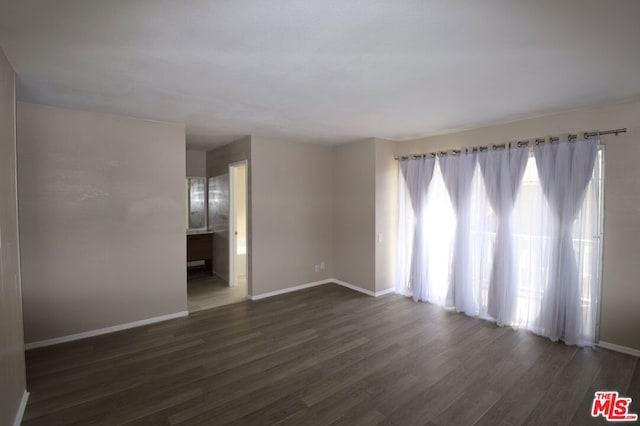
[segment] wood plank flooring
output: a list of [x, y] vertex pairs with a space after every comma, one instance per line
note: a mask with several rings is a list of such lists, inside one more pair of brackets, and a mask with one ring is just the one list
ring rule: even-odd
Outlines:
[[185, 318], [27, 352], [28, 389], [31, 393], [25, 416], [24, 425], [117, 425], [121, 424], [154, 425], [282, 424], [287, 425], [324, 424], [346, 425], [401, 424], [601, 424], [605, 421], [588, 416], [594, 390], [615, 390], [634, 398], [631, 411], [640, 412], [640, 366], [637, 358], [601, 349], [579, 349], [445, 310], [395, 295], [374, 298], [331, 284], [258, 301], [244, 302], [199, 312]]

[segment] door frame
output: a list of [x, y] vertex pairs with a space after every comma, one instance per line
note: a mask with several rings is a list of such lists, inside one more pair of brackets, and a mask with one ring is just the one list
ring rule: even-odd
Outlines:
[[[245, 218], [245, 228], [247, 228], [248, 212], [248, 160], [242, 160], [228, 164], [229, 178], [229, 274], [228, 287], [236, 285], [236, 280], [235, 259], [237, 250], [236, 227], [236, 199], [237, 195], [235, 190], [236, 184], [236, 179], [235, 172], [238, 167], [245, 166], [246, 175], [245, 178]], [[245, 276], [248, 275], [248, 264], [245, 264]], [[244, 229], [248, 241], [248, 229]], [[247, 288], [248, 286], [248, 277], [247, 278]], [[248, 252], [247, 254], [247, 263], [248, 261]]]

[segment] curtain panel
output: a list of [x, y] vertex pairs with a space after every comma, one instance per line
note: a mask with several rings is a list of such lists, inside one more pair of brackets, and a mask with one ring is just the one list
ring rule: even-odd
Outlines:
[[544, 327], [544, 333], [553, 340], [562, 339], [569, 344], [582, 344], [580, 336], [584, 334], [582, 316], [592, 314], [582, 311], [581, 300], [579, 260], [574, 249], [573, 236], [573, 229], [576, 218], [583, 205], [588, 185], [592, 177], [597, 153], [597, 141], [588, 140], [578, 143], [561, 143], [557, 145], [539, 145], [534, 148], [535, 158], [542, 189], [549, 205], [552, 219], [551, 228], [551, 260], [548, 269], [548, 280], [542, 302], [541, 321]]
[[405, 209], [405, 214], [412, 213], [404, 219], [407, 223], [402, 227], [400, 235], [412, 248], [408, 251], [409, 267], [408, 280], [411, 284], [411, 290], [414, 300], [427, 300], [428, 284], [428, 276], [426, 264], [421, 260], [427, 258], [424, 231], [425, 226], [424, 213], [424, 207], [426, 203], [428, 187], [432, 177], [435, 164], [435, 158], [419, 158], [401, 162], [400, 167], [401, 177], [407, 191], [402, 193], [402, 203], [409, 203], [410, 211]]
[[494, 321], [499, 325], [525, 328], [550, 339], [583, 346], [594, 345], [596, 333], [597, 303], [600, 292], [601, 234], [601, 157], [597, 139], [568, 142], [566, 138], [559, 143], [537, 145], [532, 149], [525, 147], [404, 160], [399, 163], [399, 210], [396, 291], [419, 301], [426, 301]]

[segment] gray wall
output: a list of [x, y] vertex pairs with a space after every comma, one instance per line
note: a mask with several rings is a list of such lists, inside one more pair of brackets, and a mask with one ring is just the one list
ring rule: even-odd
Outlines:
[[333, 238], [334, 278], [341, 280], [373, 292], [378, 292], [393, 288], [394, 279], [395, 251], [394, 247], [397, 224], [396, 200], [397, 188], [397, 165], [394, 158], [396, 142], [379, 139], [369, 139], [364, 141], [333, 147]]
[[373, 292], [375, 291], [376, 274], [375, 257], [376, 242], [375, 231], [375, 144], [373, 139], [359, 142], [333, 147], [332, 170], [333, 178], [332, 187], [333, 205], [333, 236], [334, 278]]
[[207, 168], [207, 156], [206, 151], [191, 150], [187, 149], [186, 152], [186, 177], [202, 177], [206, 176]]
[[25, 335], [29, 343], [179, 312], [186, 311], [185, 177], [185, 129], [180, 125], [22, 103], [18, 103], [18, 180], [23, 280]]
[[437, 151], [460, 147], [483, 145], [508, 141], [587, 130], [602, 130], [627, 127], [628, 133], [617, 136], [602, 136], [602, 143], [606, 146], [605, 163], [605, 193], [603, 289], [602, 293], [600, 339], [604, 341], [640, 350], [640, 264], [637, 259], [640, 248], [640, 169], [637, 162], [640, 157], [640, 102], [630, 102], [551, 115], [439, 136], [397, 143], [397, 154], [406, 154]]
[[[232, 163], [247, 160], [248, 166], [247, 173], [248, 191], [247, 198], [249, 202], [247, 213], [249, 219], [251, 216], [251, 178], [252, 174], [251, 167], [251, 138], [247, 137], [207, 152], [206, 155], [206, 177], [215, 177], [221, 175], [228, 175], [229, 171], [228, 166]], [[220, 277], [228, 281], [229, 277], [229, 233], [228, 235], [229, 224], [227, 220], [226, 231], [216, 232], [213, 237], [214, 252], [213, 268], [214, 272]], [[247, 282], [249, 294], [251, 294], [251, 226], [251, 220], [247, 220]]]
[[4, 54], [0, 48], [0, 425], [12, 425], [26, 388], [23, 325], [17, 209], [16, 186], [16, 144], [15, 121], [15, 74]]
[[[332, 277], [332, 151], [331, 147], [251, 137], [251, 174], [252, 244], [252, 285], [249, 294], [258, 295]], [[314, 266], [325, 261], [325, 270], [315, 273]]]

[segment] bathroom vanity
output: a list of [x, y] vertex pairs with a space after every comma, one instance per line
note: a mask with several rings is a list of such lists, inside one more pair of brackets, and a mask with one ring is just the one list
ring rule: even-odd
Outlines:
[[189, 231], [187, 234], [187, 262], [200, 261], [205, 261], [206, 268], [209, 274], [212, 274], [213, 254], [213, 231]]

